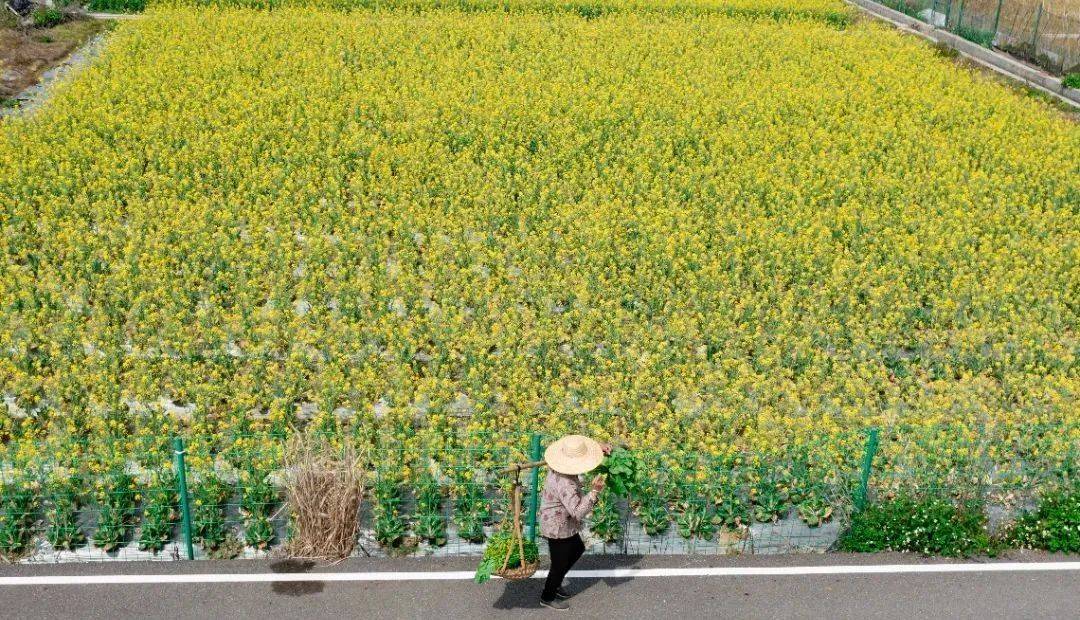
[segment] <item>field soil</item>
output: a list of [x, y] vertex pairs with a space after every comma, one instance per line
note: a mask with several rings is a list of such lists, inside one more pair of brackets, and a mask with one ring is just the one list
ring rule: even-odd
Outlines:
[[44, 72], [63, 61], [67, 56], [93, 36], [109, 27], [108, 22], [86, 18], [68, 21], [51, 28], [17, 28], [9, 14], [0, 20], [0, 102], [9, 101], [22, 91], [36, 83]]

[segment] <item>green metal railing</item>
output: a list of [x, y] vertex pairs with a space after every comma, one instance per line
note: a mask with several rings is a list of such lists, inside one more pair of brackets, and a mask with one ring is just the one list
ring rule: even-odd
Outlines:
[[[527, 535], [530, 541], [535, 541], [537, 537], [537, 523], [539, 488], [539, 468], [534, 468], [530, 470], [529, 485], [529, 497], [527, 521]], [[530, 443], [530, 461], [536, 462], [543, 458], [542, 443], [542, 438], [540, 434], [534, 433], [531, 438]]]
[[1000, 49], [1057, 74], [1080, 73], [1080, 17], [1080, 13], [1068, 12], [1063, 6], [1051, 7], [1038, 0], [875, 0], [883, 5], [950, 32], [983, 46]]
[[184, 544], [188, 560], [194, 560], [194, 551], [192, 541], [192, 528], [190, 498], [187, 487], [187, 469], [184, 457], [185, 453], [183, 439], [177, 436], [173, 442], [175, 457], [175, 468], [177, 483], [177, 489], [180, 506]]
[[[645, 465], [646, 481], [630, 498], [603, 496], [589, 523], [589, 539], [595, 550], [613, 553], [747, 553], [829, 549], [851, 514], [871, 503], [903, 494], [933, 494], [961, 500], [976, 498], [1006, 514], [1031, 506], [1041, 491], [1079, 478], [1080, 423], [1007, 427], [901, 426], [868, 429], [795, 440], [761, 453], [737, 448], [722, 454], [636, 450]], [[0, 451], [0, 550], [5, 556], [81, 560], [223, 557], [264, 554], [288, 537], [288, 514], [280, 477], [287, 436], [270, 431], [259, 433], [187, 434], [140, 442], [118, 437], [114, 445], [73, 442], [68, 448], [25, 460], [7, 449]], [[358, 554], [476, 554], [510, 509], [509, 481], [497, 471], [511, 463], [541, 459], [547, 437], [537, 433], [467, 434], [441, 429], [429, 434], [346, 434], [336, 438], [367, 449], [370, 473]], [[540, 472], [532, 470], [526, 480], [526, 533], [535, 540]]]
[[879, 442], [878, 428], [873, 428], [869, 431], [863, 458], [859, 480], [859, 485], [855, 495], [853, 506], [856, 511], [864, 509], [868, 498], [869, 482], [872, 470], [873, 460], [878, 448]]

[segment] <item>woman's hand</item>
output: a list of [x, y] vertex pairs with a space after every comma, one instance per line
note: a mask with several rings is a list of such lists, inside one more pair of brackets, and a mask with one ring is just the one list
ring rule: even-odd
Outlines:
[[612, 451], [612, 444], [605, 442], [600, 442], [600, 444], [602, 451], [605, 456], [609, 456]]
[[603, 490], [606, 484], [606, 475], [599, 475], [593, 479], [591, 487], [594, 492], [598, 494]]

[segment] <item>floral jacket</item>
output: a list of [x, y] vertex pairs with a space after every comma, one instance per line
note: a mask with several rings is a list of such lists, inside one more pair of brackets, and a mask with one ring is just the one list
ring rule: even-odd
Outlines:
[[549, 470], [543, 486], [539, 510], [539, 531], [542, 537], [556, 539], [569, 538], [580, 532], [582, 519], [591, 512], [597, 500], [597, 494], [591, 490], [585, 494], [581, 494], [581, 483], [578, 477], [564, 474]]

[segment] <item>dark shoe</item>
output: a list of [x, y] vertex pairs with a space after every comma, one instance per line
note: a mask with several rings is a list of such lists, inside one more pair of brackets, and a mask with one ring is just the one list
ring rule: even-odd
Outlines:
[[541, 606], [547, 607], [556, 610], [568, 610], [570, 607], [566, 601], [557, 598], [550, 601], [546, 601], [542, 599], [540, 601]]
[[571, 595], [564, 587], [560, 586], [556, 591], [555, 595], [556, 599], [563, 600], [570, 599]]

